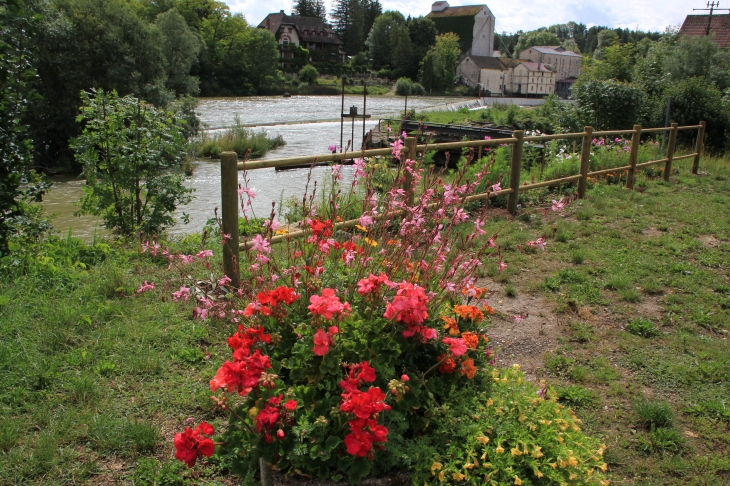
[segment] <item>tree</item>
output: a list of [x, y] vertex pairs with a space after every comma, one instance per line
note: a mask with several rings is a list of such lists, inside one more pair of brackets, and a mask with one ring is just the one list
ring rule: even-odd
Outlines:
[[420, 76], [421, 82], [425, 89], [429, 90], [434, 89], [446, 89], [452, 86], [454, 77], [456, 63], [461, 52], [459, 43], [459, 39], [457, 35], [449, 32], [436, 37], [436, 44], [428, 51], [421, 64]]
[[302, 16], [303, 17], [317, 17], [326, 22], [326, 8], [323, 0], [296, 0], [292, 8], [292, 15]]
[[590, 125], [596, 130], [606, 130], [629, 129], [639, 120], [645, 95], [637, 86], [612, 80], [592, 80], [581, 77], [574, 85], [572, 91], [577, 105], [576, 109], [579, 120], [584, 125]]
[[411, 66], [414, 60], [413, 55], [413, 51], [408, 28], [404, 23], [393, 25], [391, 33], [391, 44], [392, 48], [391, 59], [391, 65], [393, 69], [393, 75], [396, 77], [406, 76], [411, 70]]
[[557, 35], [554, 34], [545, 30], [537, 30], [528, 32], [520, 36], [514, 51], [514, 57], [519, 57], [520, 52], [534, 46], [556, 46], [561, 44], [561, 42]]
[[430, 18], [422, 17], [408, 18], [407, 24], [413, 52], [412, 56], [411, 71], [406, 75], [413, 79], [417, 78], [419, 65], [421, 61], [425, 56], [429, 49], [435, 44], [438, 33], [435, 24]]
[[139, 231], [153, 235], [175, 224], [173, 214], [177, 206], [190, 202], [192, 189], [185, 187], [179, 165], [186, 152], [186, 141], [182, 134], [184, 129], [174, 113], [155, 108], [132, 96], [119, 97], [115, 91], [109, 93], [100, 90], [82, 94], [83, 105], [78, 121], [86, 123], [82, 134], [72, 141], [71, 145], [83, 166], [86, 179], [85, 194], [80, 202], [80, 214], [92, 214], [102, 216], [105, 226], [122, 235], [132, 235]]
[[[705, 78], [693, 77], [672, 85], [666, 90], [660, 106], [666, 106], [667, 98], [671, 97], [671, 120], [681, 125], [695, 125], [703, 120], [707, 122], [707, 134], [706, 145], [711, 149], [724, 150], [730, 148], [730, 115], [723, 103], [723, 94], [716, 86], [709, 84]], [[693, 142], [692, 138], [693, 134], [689, 132], [680, 133], [684, 138], [683, 142], [689, 144]]]
[[618, 34], [613, 30], [607, 29], [603, 29], [598, 33], [597, 38], [597, 48], [592, 56], [597, 59], [602, 60], [604, 55], [604, 50], [608, 47], [620, 44], [620, 40]]
[[190, 75], [191, 66], [197, 61], [202, 45], [199, 35], [187, 25], [184, 19], [176, 10], [172, 9], [158, 16], [155, 23], [162, 36], [162, 51], [165, 58], [165, 69], [167, 77], [166, 86], [180, 95], [197, 95], [199, 91], [199, 78]]
[[23, 2], [19, 0], [7, 0], [0, 10], [0, 257], [8, 251], [7, 239], [11, 232], [12, 220], [23, 213], [22, 200], [24, 196], [39, 198], [45, 186], [37, 186], [22, 190], [21, 183], [28, 178], [32, 160], [31, 154], [32, 144], [27, 134], [29, 127], [21, 120], [26, 108], [29, 91], [28, 83], [35, 75], [30, 62], [29, 40], [27, 36], [32, 19], [26, 10]]
[[383, 10], [378, 0], [335, 0], [333, 9], [330, 15], [333, 20], [334, 30], [343, 42], [345, 52], [349, 55], [353, 55], [364, 50], [366, 39], [375, 21]]
[[306, 65], [299, 71], [298, 75], [300, 81], [311, 84], [316, 83], [319, 76], [319, 73], [315, 67], [311, 65]]
[[376, 19], [370, 31], [366, 42], [374, 68], [379, 69], [390, 64], [392, 56], [391, 34], [394, 26], [398, 24], [404, 24], [405, 20], [401, 12], [387, 11]]

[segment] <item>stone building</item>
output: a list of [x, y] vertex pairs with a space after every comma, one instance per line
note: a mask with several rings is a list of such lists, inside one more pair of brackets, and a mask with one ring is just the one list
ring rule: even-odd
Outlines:
[[492, 56], [494, 49], [494, 39], [495, 17], [486, 5], [479, 5], [451, 7], [447, 1], [437, 1], [432, 4], [431, 12], [425, 16], [434, 22], [439, 33], [453, 32], [459, 36], [462, 53], [475, 56]]

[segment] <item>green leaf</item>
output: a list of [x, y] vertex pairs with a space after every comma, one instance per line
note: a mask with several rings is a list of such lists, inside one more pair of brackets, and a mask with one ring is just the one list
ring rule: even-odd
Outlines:
[[358, 483], [370, 473], [371, 469], [371, 462], [364, 458], [356, 458], [353, 463], [348, 473], [349, 479], [350, 482], [355, 484]]

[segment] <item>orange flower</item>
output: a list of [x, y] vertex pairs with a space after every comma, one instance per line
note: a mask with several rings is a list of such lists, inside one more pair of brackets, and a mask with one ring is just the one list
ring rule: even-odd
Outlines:
[[[444, 374], [449, 374], [453, 373], [456, 368], [456, 364], [453, 358], [449, 357], [443, 361], [439, 367], [439, 371]], [[443, 360], [447, 355], [445, 354], [438, 357], [439, 361]]]
[[453, 309], [456, 314], [463, 318], [478, 322], [484, 319], [483, 313], [475, 306], [471, 306], [457, 305]]
[[485, 334], [483, 334], [479, 336], [485, 341], [483, 342], [489, 342], [489, 339], [487, 335]]
[[470, 349], [476, 349], [478, 345], [479, 341], [479, 336], [473, 333], [469, 332], [465, 332], [460, 336], [464, 339], [466, 346]]
[[477, 369], [474, 365], [473, 359], [467, 359], [462, 362], [461, 367], [458, 374], [464, 375], [469, 379], [473, 379], [476, 374]]
[[489, 291], [487, 288], [480, 288], [470, 284], [461, 291], [463, 295], [470, 297], [474, 297], [480, 299], [483, 295]]
[[485, 305], [483, 309], [484, 311], [485, 312], [491, 315], [495, 314], [495, 310], [490, 306], [489, 305]]
[[450, 318], [446, 316], [442, 316], [442, 320], [445, 322], [444, 329], [448, 330], [450, 335], [454, 336], [458, 335], [460, 331], [459, 330], [456, 319]]
[[387, 245], [395, 245], [399, 242], [398, 241], [394, 239], [391, 239], [387, 241]]

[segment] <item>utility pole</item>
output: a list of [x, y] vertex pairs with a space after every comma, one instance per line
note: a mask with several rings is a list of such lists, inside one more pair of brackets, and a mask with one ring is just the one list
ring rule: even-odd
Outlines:
[[693, 11], [710, 11], [709, 15], [708, 22], [706, 29], [706, 35], [709, 36], [711, 31], [711, 23], [714, 10], [726, 10], [730, 11], [730, 9], [719, 9], [719, 2], [711, 1], [713, 2], [707, 2], [707, 8], [703, 9], [693, 9]]

